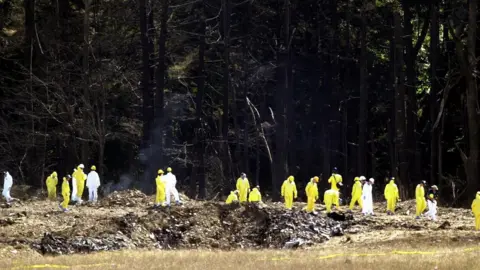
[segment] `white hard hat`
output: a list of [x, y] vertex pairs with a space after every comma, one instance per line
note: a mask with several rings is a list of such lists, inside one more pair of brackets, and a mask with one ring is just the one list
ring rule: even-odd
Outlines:
[[369, 181], [370, 182], [373, 184], [374, 182], [374, 178], [370, 178]]
[[84, 164], [81, 164], [77, 167], [84, 169]]
[[366, 179], [366, 177], [364, 176], [360, 176], [360, 180], [365, 181]]

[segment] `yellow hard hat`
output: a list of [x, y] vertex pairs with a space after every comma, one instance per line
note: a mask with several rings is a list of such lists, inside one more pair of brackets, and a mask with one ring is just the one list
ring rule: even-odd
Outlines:
[[294, 181], [294, 176], [289, 176], [288, 179], [290, 181]]
[[434, 198], [434, 194], [429, 194], [429, 198], [433, 199]]
[[57, 172], [55, 170], [52, 174], [53, 177], [57, 177]]
[[164, 174], [164, 172], [161, 168], [159, 171], [158, 169], [158, 174]]
[[172, 172], [172, 168], [170, 167], [168, 167], [167, 170], [167, 172]]
[[96, 170], [96, 166], [94, 165], [92, 165], [91, 168], [91, 170], [95, 171]]
[[319, 182], [319, 177], [318, 176], [314, 176], [313, 179], [315, 182]]

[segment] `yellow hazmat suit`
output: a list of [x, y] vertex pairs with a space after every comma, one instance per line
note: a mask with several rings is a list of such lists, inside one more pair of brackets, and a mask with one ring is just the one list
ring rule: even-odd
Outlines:
[[63, 200], [61, 204], [61, 206], [64, 210], [67, 209], [70, 199], [70, 187], [68, 179], [65, 177], [63, 177], [62, 188], [62, 194]]
[[384, 192], [385, 199], [387, 200], [387, 212], [393, 213], [395, 212], [396, 204], [399, 198], [399, 193], [397, 185], [395, 184], [393, 178], [386, 186]]
[[354, 184], [352, 188], [352, 196], [349, 208], [351, 210], [353, 210], [354, 207], [357, 202], [361, 209], [362, 207], [362, 185], [360, 181], [360, 177], [355, 177], [354, 180]]
[[236, 188], [239, 192], [239, 201], [240, 203], [245, 202], [247, 202], [248, 194], [250, 191], [250, 187], [249, 180], [245, 177], [244, 179], [241, 177], [237, 179]]
[[248, 201], [251, 202], [261, 202], [262, 198], [261, 194], [258, 188], [253, 188], [249, 195]]
[[58, 183], [58, 177], [57, 172], [54, 171], [49, 177], [48, 176], [46, 182], [48, 197], [48, 199], [52, 200], [56, 200], [57, 199], [56, 192], [56, 187]]
[[342, 177], [340, 174], [332, 173], [332, 174], [328, 180], [328, 183], [331, 183], [331, 190], [332, 190], [336, 191], [333, 200], [333, 204], [339, 207], [339, 189], [337, 186], [337, 184], [342, 183]]
[[480, 230], [480, 192], [478, 192], [476, 193], [476, 197], [473, 201], [471, 206], [473, 214], [474, 214], [475, 218], [475, 228], [477, 231]]
[[156, 178], [156, 192], [155, 205], [157, 206], [161, 205], [165, 202], [166, 198], [166, 188], [165, 181], [163, 181], [163, 174], [164, 174], [163, 170], [159, 170], [158, 172], [158, 176]]
[[319, 178], [315, 176], [315, 177], [310, 180], [305, 189], [305, 190], [307, 197], [307, 206], [306, 210], [309, 214], [315, 210], [315, 203], [318, 198], [319, 195], [317, 183]]
[[418, 218], [423, 213], [426, 208], [427, 204], [426, 206], [425, 192], [424, 187], [422, 184], [418, 184], [416, 188], [416, 217]]
[[235, 202], [238, 202], [238, 198], [237, 193], [236, 191], [231, 191], [230, 195], [228, 196], [226, 200], [226, 204], [231, 204]]
[[281, 196], [284, 197], [285, 205], [286, 209], [292, 209], [293, 205], [293, 199], [297, 199], [297, 191], [293, 176], [289, 176], [288, 179], [283, 182], [281, 189]]
[[87, 176], [84, 172], [82, 166], [78, 166], [77, 169], [78, 170], [75, 170], [72, 176], [76, 179], [77, 188], [77, 192], [76, 196], [79, 201], [81, 201], [85, 185], [85, 182], [87, 178]]
[[330, 189], [326, 191], [325, 190], [324, 197], [324, 202], [326, 207], [326, 211], [327, 213], [331, 213], [331, 210], [333, 202], [335, 198], [335, 195], [338, 191]]

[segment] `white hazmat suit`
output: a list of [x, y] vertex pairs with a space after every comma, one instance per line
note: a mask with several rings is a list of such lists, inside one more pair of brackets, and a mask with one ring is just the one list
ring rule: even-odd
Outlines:
[[72, 181], [71, 185], [72, 185], [71, 197], [71, 201], [76, 202], [78, 200], [77, 197], [77, 182], [75, 178], [75, 176], [74, 178], [72, 174]]
[[170, 172], [169, 172], [163, 177], [166, 184], [166, 205], [169, 206], [170, 206], [171, 197], [172, 193], [177, 204], [181, 203], [180, 202], [179, 194], [176, 188], [176, 185], [177, 181], [175, 175]]
[[374, 214], [373, 209], [373, 203], [372, 190], [373, 186], [372, 186], [374, 181], [371, 177], [364, 185], [362, 191], [362, 201], [363, 199], [362, 213], [365, 215], [372, 215]]
[[13, 179], [9, 172], [5, 172], [3, 189], [2, 194], [2, 195], [6, 200], [8, 204], [11, 200], [10, 191], [13, 184]]
[[98, 197], [97, 192], [97, 191], [100, 186], [100, 179], [98, 174], [96, 171], [92, 171], [87, 175], [86, 185], [88, 189], [89, 197], [89, 201], [92, 202], [96, 202]]
[[437, 207], [437, 202], [434, 200], [427, 200], [428, 210], [427, 215], [431, 220], [436, 221]]

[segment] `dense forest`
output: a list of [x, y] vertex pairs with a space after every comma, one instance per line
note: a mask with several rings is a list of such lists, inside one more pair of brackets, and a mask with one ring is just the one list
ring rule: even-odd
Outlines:
[[443, 200], [453, 204], [472, 199], [479, 186], [480, 109], [476, 77], [477, 59], [477, 0], [301, 0], [157, 0], [0, 0], [0, 168], [10, 171], [17, 183], [42, 186], [48, 173], [56, 169], [60, 175], [69, 173], [80, 163], [97, 166], [103, 182], [128, 180], [129, 184], [152, 190], [157, 169], [172, 166], [181, 186], [193, 197], [209, 198], [230, 189], [241, 172], [246, 172], [250, 180], [277, 199], [281, 184], [288, 175], [295, 175], [299, 191], [313, 175], [322, 175], [321, 190], [327, 187], [326, 178], [335, 166], [343, 176], [347, 193], [355, 175], [377, 178], [377, 189], [383, 189], [384, 177], [396, 176], [402, 199], [413, 196], [415, 185], [423, 179], [440, 187]]

